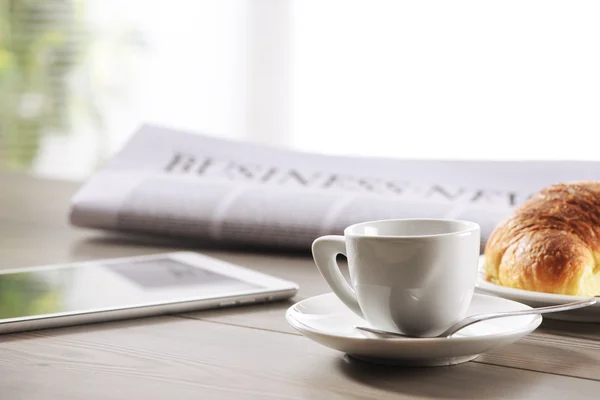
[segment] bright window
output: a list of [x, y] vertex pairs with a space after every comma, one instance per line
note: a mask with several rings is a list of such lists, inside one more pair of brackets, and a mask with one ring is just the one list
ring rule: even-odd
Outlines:
[[366, 1], [294, 1], [293, 112], [292, 145], [299, 148], [326, 152], [383, 155], [396, 157], [506, 159], [600, 159], [600, 3], [596, 1], [552, 1], [544, 0], [464, 1]]
[[[124, 143], [137, 125], [147, 120], [221, 137], [242, 139], [315, 152], [416, 158], [517, 159], [566, 159], [599, 160], [600, 135], [600, 3], [596, 1], [514, 0], [495, 1], [291, 0], [172, 0], [168, 2], [137, 0], [11, 0], [12, 6], [0, 10], [0, 168], [26, 169], [52, 176], [84, 178]], [[18, 60], [26, 60], [28, 67], [20, 69]]]

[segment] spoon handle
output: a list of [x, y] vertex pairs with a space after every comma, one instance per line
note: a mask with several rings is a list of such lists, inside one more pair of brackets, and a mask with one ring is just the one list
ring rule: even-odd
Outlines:
[[589, 306], [596, 303], [596, 298], [590, 298], [590, 299], [569, 303], [559, 305], [536, 308], [515, 311], [492, 313], [474, 315], [466, 318], [458, 322], [439, 335], [441, 337], [448, 337], [468, 326], [481, 321], [498, 318], [538, 314], [543, 314], [547, 313], [572, 310]]
[[[450, 337], [457, 332], [468, 326], [486, 320], [507, 317], [549, 313], [576, 309], [590, 306], [596, 303], [595, 297], [590, 299], [558, 305], [514, 311], [491, 313], [475, 315], [466, 318], [453, 325], [444, 332], [436, 337]], [[411, 336], [395, 332], [391, 332], [363, 326], [355, 326], [356, 329], [386, 337], [399, 337], [410, 338]]]

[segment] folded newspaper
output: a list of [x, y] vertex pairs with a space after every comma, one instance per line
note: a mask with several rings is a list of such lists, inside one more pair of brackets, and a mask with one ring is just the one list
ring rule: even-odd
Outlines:
[[363, 221], [397, 218], [445, 218], [470, 220], [479, 223], [482, 229], [482, 247], [495, 226], [530, 195], [550, 184], [575, 180], [600, 179], [600, 163], [567, 161], [434, 161], [332, 156], [298, 152], [215, 138], [146, 124], [138, 130], [120, 152], [86, 182], [72, 200], [71, 224], [83, 227], [194, 238], [201, 243], [212, 242], [308, 250], [315, 237], [327, 234], [341, 234], [346, 226]]

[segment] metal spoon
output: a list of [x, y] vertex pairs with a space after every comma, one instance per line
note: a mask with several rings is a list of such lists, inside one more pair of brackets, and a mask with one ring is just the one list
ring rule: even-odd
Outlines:
[[[502, 312], [482, 314], [470, 316], [456, 323], [435, 338], [446, 337], [450, 337], [467, 326], [483, 321], [498, 318], [536, 314], [541, 314], [571, 310], [590, 306], [596, 303], [596, 298], [569, 303], [558, 305], [515, 311]], [[356, 329], [380, 335], [387, 336], [410, 338], [415, 337], [395, 332], [388, 331], [362, 326], [354, 326]]]

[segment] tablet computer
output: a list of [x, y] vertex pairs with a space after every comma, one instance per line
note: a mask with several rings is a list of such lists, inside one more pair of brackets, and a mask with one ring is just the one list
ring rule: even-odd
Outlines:
[[121, 319], [182, 312], [288, 299], [297, 293], [298, 287], [295, 283], [284, 280], [193, 252], [170, 253], [23, 268], [0, 271], [0, 333], [46, 328]]

